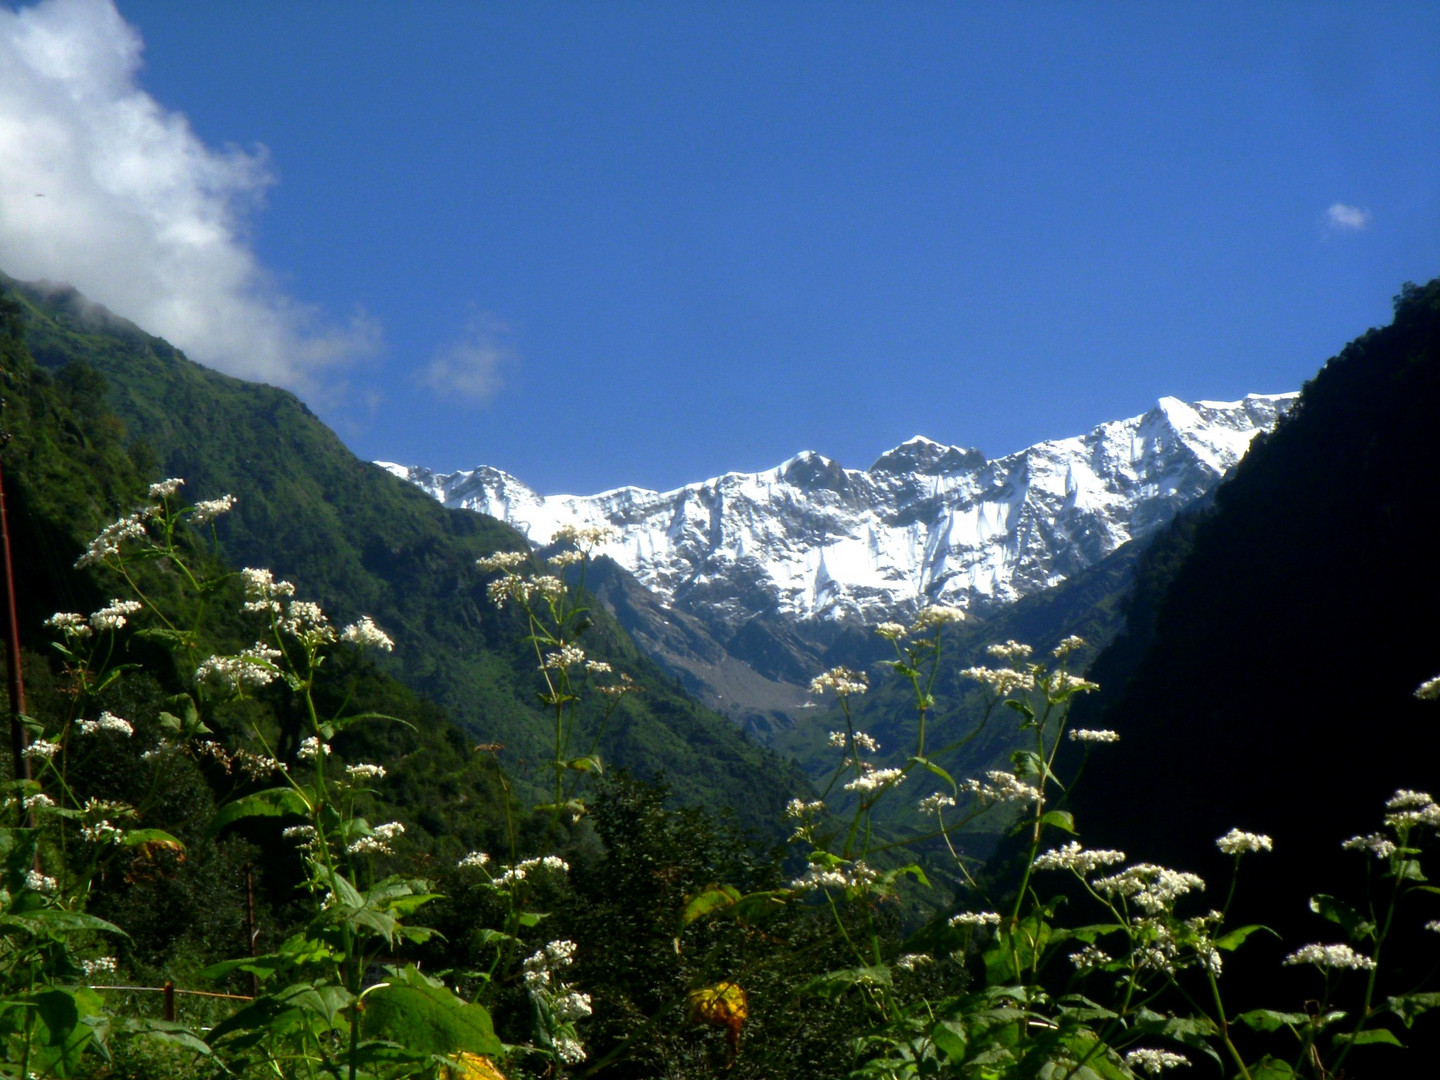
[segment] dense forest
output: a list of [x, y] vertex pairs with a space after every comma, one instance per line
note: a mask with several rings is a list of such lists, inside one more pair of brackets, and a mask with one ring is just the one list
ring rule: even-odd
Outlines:
[[1126, 549], [1092, 571], [981, 626], [943, 607], [838, 644], [815, 685], [834, 733], [800, 765], [694, 703], [640, 652], [585, 587], [596, 537], [571, 532], [538, 553], [497, 521], [445, 508], [350, 454], [291, 394], [214, 374], [73, 293], [0, 280], [4, 477], [26, 702], [5, 767], [6, 819], [0, 830], [0, 1072], [18, 1076], [673, 1077], [1134, 1077], [1189, 1062], [1196, 1073], [1252, 1078], [1387, 1074], [1428, 1045], [1440, 911], [1421, 870], [1439, 823], [1430, 732], [1440, 705], [1414, 693], [1440, 666], [1425, 616], [1434, 602], [1424, 478], [1438, 474], [1430, 429], [1440, 382], [1440, 282], [1403, 288], [1392, 325], [1359, 338], [1308, 384], [1297, 409], [1205, 506], [1144, 551]]

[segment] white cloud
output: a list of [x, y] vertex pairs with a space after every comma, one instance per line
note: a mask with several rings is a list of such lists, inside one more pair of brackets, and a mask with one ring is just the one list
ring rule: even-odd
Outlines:
[[1345, 231], [1361, 231], [1368, 227], [1372, 216], [1369, 210], [1337, 202], [1327, 209], [1325, 216], [1326, 222], [1331, 229]]
[[71, 284], [89, 297], [177, 345], [196, 359], [233, 374], [309, 391], [320, 389], [320, 375], [379, 347], [379, 329], [360, 313], [346, 327], [329, 324], [315, 309], [283, 294], [247, 244], [243, 228], [272, 182], [264, 150], [212, 149], [199, 140], [183, 115], [166, 109], [139, 88], [136, 78], [144, 43], [108, 0], [47, 0], [16, 12], [0, 9], [0, 269], [21, 280], [46, 279]]
[[488, 313], [476, 312], [468, 319], [461, 335], [455, 340], [438, 349], [421, 375], [421, 382], [443, 396], [460, 396], [475, 402], [485, 402], [494, 396], [503, 383], [503, 370], [518, 361], [518, 352], [505, 340], [510, 328]]

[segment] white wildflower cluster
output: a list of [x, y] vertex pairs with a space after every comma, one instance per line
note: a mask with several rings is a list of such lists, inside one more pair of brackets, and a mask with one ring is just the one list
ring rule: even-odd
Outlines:
[[43, 739], [36, 739], [28, 744], [22, 752], [22, 757], [32, 760], [50, 760], [60, 749], [60, 744]]
[[56, 805], [53, 799], [42, 792], [38, 792], [22, 798], [21, 803], [22, 809], [27, 813], [39, 810], [53, 809]]
[[86, 978], [90, 979], [100, 975], [114, 975], [117, 970], [117, 963], [115, 958], [110, 956], [103, 956], [98, 958], [81, 960], [81, 968]]
[[497, 887], [508, 887], [525, 880], [531, 872], [538, 869], [558, 873], [569, 872], [569, 866], [566, 861], [556, 856], [551, 855], [542, 857], [527, 859], [507, 868], [501, 873], [492, 878], [491, 884]]
[[583, 649], [573, 644], [563, 644], [560, 649], [546, 654], [540, 670], [564, 670], [570, 667], [579, 665], [584, 662], [585, 656]]
[[925, 965], [933, 963], [934, 959], [930, 954], [921, 954], [907, 953], [899, 956], [895, 962], [895, 966], [903, 971], [912, 972]]
[[44, 874], [37, 870], [32, 869], [26, 872], [25, 881], [25, 887], [35, 892], [50, 893], [55, 892], [58, 888], [58, 881], [53, 877]]
[[584, 664], [585, 672], [590, 675], [607, 674], [612, 673], [612, 666], [607, 662], [587, 659]]
[[587, 555], [577, 550], [565, 550], [557, 553], [547, 559], [548, 565], [555, 569], [563, 571], [569, 567], [585, 562]]
[[527, 564], [530, 558], [529, 553], [521, 551], [502, 551], [476, 560], [476, 566], [483, 572], [489, 573], [502, 572], [511, 572]]
[[1035, 689], [1035, 678], [1032, 673], [1008, 668], [993, 669], [982, 666], [976, 666], [959, 671], [960, 677], [978, 681], [985, 685], [997, 696], [1004, 697], [1017, 691], [1028, 692]]
[[1377, 832], [1363, 836], [1355, 836], [1341, 843], [1343, 850], [1366, 852], [1380, 859], [1385, 859], [1394, 854], [1397, 849], [1396, 843]]
[[616, 537], [616, 530], [608, 526], [588, 527], [580, 527], [572, 525], [563, 525], [553, 534], [551, 540], [552, 544], [570, 544], [585, 550], [608, 543]]
[[1429, 793], [1400, 788], [1386, 803], [1386, 807], [1390, 812], [1383, 818], [1386, 824], [1397, 829], [1406, 829], [1419, 825], [1425, 825], [1435, 828], [1440, 828], [1440, 807]]
[[628, 674], [620, 673], [619, 677], [620, 683], [603, 686], [595, 687], [596, 692], [607, 696], [618, 697], [624, 694], [643, 691], [643, 687], [635, 683]]
[[1085, 743], [1114, 743], [1120, 741], [1120, 737], [1118, 733], [1112, 730], [1104, 729], [1073, 729], [1068, 732], [1068, 737], [1071, 741]]
[[923, 814], [934, 814], [939, 815], [944, 809], [956, 806], [956, 800], [951, 796], [940, 793], [935, 793], [921, 799], [917, 805], [917, 809]]
[[1180, 966], [1180, 947], [1172, 926], [1162, 918], [1141, 918], [1136, 921], [1137, 945], [1132, 954], [1134, 960], [1140, 967], [1166, 973], [1173, 976]]
[[1096, 880], [1093, 884], [1096, 890], [1107, 896], [1129, 899], [1145, 913], [1152, 916], [1171, 910], [1176, 900], [1192, 891], [1202, 891], [1205, 887], [1204, 880], [1192, 873], [1177, 871], [1153, 864], [1141, 863], [1127, 868], [1112, 876]]
[[1246, 853], [1273, 851], [1273, 840], [1268, 835], [1251, 833], [1232, 828], [1229, 832], [1216, 840], [1216, 846], [1223, 854], [1239, 856]]
[[1072, 652], [1085, 646], [1085, 639], [1077, 635], [1069, 635], [1063, 639], [1052, 652], [1052, 656], [1058, 659], [1063, 659]]
[[236, 749], [231, 761], [251, 780], [262, 780], [281, 768], [280, 762], [268, 755], [258, 754], [244, 748]]
[[1061, 847], [1048, 850], [1037, 857], [1033, 864], [1035, 870], [1070, 870], [1086, 878], [1100, 867], [1123, 863], [1126, 857], [1124, 851], [1101, 849], [1086, 850], [1078, 841], [1072, 841]]
[[121, 629], [127, 622], [127, 616], [135, 614], [144, 607], [139, 601], [113, 599], [109, 605], [94, 612], [90, 617], [91, 626], [98, 632], [107, 630], [114, 631]]
[[558, 974], [573, 963], [575, 944], [567, 939], [550, 942], [523, 962], [523, 977], [528, 994], [560, 1024], [547, 1033], [557, 1057], [567, 1064], [578, 1064], [586, 1059], [586, 1052], [574, 1032], [573, 1021], [589, 1016], [592, 1010], [590, 995], [573, 990]]
[[1068, 955], [1077, 972], [1083, 973], [1103, 967], [1113, 962], [1112, 957], [1096, 946], [1092, 944]]
[[1440, 674], [1420, 684], [1414, 693], [1415, 697], [1422, 700], [1440, 700]]
[[1359, 970], [1373, 970], [1376, 966], [1375, 960], [1355, 952], [1349, 945], [1341, 944], [1331, 945], [1309, 944], [1292, 953], [1282, 961], [1283, 966], [1313, 965], [1324, 970], [1346, 969]]
[[479, 869], [489, 864], [491, 859], [488, 853], [474, 850], [456, 862], [459, 869]]
[[172, 478], [154, 483], [149, 486], [148, 495], [150, 499], [163, 499], [175, 494], [184, 483], [183, 478]]
[[1157, 1076], [1165, 1069], [1190, 1065], [1189, 1059], [1183, 1055], [1161, 1050], [1143, 1048], [1131, 1051], [1125, 1055], [1125, 1063], [1133, 1070], [1142, 1071], [1151, 1076]]
[[59, 631], [66, 639], [82, 639], [90, 636], [93, 631], [87, 618], [79, 613], [67, 612], [57, 612], [45, 621], [43, 625], [51, 629]]
[[391, 843], [406, 831], [404, 825], [398, 822], [392, 822], [374, 826], [369, 835], [360, 837], [349, 844], [346, 849], [347, 853], [354, 855], [379, 854], [388, 855], [394, 854]]
[[791, 881], [789, 888], [795, 891], [802, 892], [820, 888], [863, 889], [872, 884], [879, 875], [863, 861], [857, 861], [847, 866], [826, 867], [818, 862], [810, 864], [805, 874]]
[[114, 826], [107, 818], [82, 827], [82, 837], [87, 841], [98, 844], [120, 844], [124, 838], [124, 831]]
[[1423, 929], [1431, 932], [1440, 933], [1440, 920], [1431, 920], [1424, 924]]
[[295, 586], [287, 581], [276, 581], [270, 569], [256, 568], [243, 568], [240, 573], [247, 600], [243, 608], [248, 611], [278, 614], [280, 610], [279, 599], [294, 596]]
[[863, 773], [842, 785], [846, 791], [869, 792], [894, 785], [905, 780], [904, 771], [899, 768], [891, 768], [875, 769], [867, 763], [862, 763]]
[[874, 627], [874, 631], [877, 635], [896, 642], [908, 633], [908, 628], [901, 623], [891, 622], [883, 622]]
[[1019, 643], [1013, 640], [1008, 640], [1001, 644], [991, 644], [985, 650], [987, 655], [1011, 664], [1028, 659], [1034, 651], [1030, 645]]
[[[876, 739], [864, 732], [855, 732], [852, 738], [856, 747], [861, 750], [873, 753], [879, 751], [880, 745]], [[846, 731], [831, 731], [828, 737], [828, 743], [831, 747], [840, 748], [846, 748], [848, 739]]]
[[365, 763], [358, 763], [345, 766], [345, 772], [352, 781], [361, 782], [367, 782], [382, 779], [386, 776], [386, 770], [382, 765]]
[[1001, 921], [1001, 916], [994, 912], [961, 912], [951, 917], [948, 921], [948, 925], [953, 928], [975, 930], [998, 927]]
[[1033, 802], [1041, 800], [1042, 796], [1037, 788], [1021, 780], [1012, 773], [997, 770], [987, 772], [985, 781], [970, 779], [963, 781], [959, 786], [961, 790], [973, 792], [982, 803]]
[[329, 756], [332, 748], [315, 736], [309, 736], [302, 741], [296, 753], [297, 760], [314, 761], [323, 756]]
[[371, 647], [390, 653], [394, 647], [394, 642], [384, 631], [379, 628], [369, 616], [362, 616], [358, 621], [344, 628], [340, 635], [341, 640], [362, 647]]
[[805, 801], [798, 798], [791, 798], [785, 809], [785, 816], [797, 823], [790, 840], [811, 840], [813, 832], [819, 822], [819, 818], [826, 808], [824, 800]]
[[315, 826], [308, 824], [299, 825], [286, 827], [282, 832], [282, 838], [294, 840], [302, 847], [308, 849], [314, 846], [317, 839]]
[[228, 695], [261, 688], [272, 682], [279, 674], [274, 662], [283, 656], [280, 651], [262, 642], [257, 643], [233, 656], [211, 656], [197, 667], [194, 678], [197, 687], [204, 687], [217, 694]]
[[79, 569], [101, 564], [120, 554], [120, 545], [127, 540], [138, 540], [148, 537], [145, 522], [154, 509], [145, 509], [122, 517], [108, 525], [87, 545], [87, 550], [75, 561], [74, 568]]
[[1046, 679], [1043, 687], [1049, 697], [1055, 699], [1066, 695], [1083, 692], [1092, 692], [1099, 689], [1099, 684], [1075, 675], [1063, 670], [1052, 672]]
[[338, 634], [318, 604], [308, 601], [290, 600], [284, 616], [279, 623], [280, 629], [295, 638], [309, 649], [336, 641]]
[[865, 693], [868, 688], [868, 679], [863, 673], [854, 671], [844, 666], [836, 666], [813, 679], [810, 685], [810, 693], [818, 695], [823, 694], [826, 689], [830, 689], [842, 697]]
[[127, 721], [107, 711], [102, 711], [101, 715], [95, 720], [81, 720], [76, 723], [76, 730], [81, 735], [87, 736], [107, 732], [119, 734], [129, 737], [134, 735], [133, 726]]
[[513, 599], [523, 605], [528, 605], [537, 597], [551, 603], [557, 601], [564, 595], [565, 587], [561, 579], [553, 575], [541, 575], [530, 578], [523, 578], [513, 574], [508, 574], [487, 585], [487, 597], [498, 607], [503, 607], [507, 600]]
[[958, 623], [964, 620], [965, 614], [960, 608], [942, 605], [932, 605], [924, 608], [918, 613], [911, 626], [911, 631], [915, 633], [922, 633], [931, 629], [938, 629], [946, 625]]
[[190, 517], [190, 525], [195, 526], [203, 526], [233, 509], [237, 501], [234, 495], [226, 494], [217, 499], [200, 501], [194, 504]]

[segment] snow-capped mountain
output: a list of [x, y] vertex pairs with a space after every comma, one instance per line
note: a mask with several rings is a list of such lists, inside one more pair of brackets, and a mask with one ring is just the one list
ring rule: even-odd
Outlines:
[[918, 437], [885, 453], [866, 470], [851, 470], [808, 450], [764, 473], [731, 473], [664, 493], [629, 487], [587, 496], [541, 496], [512, 476], [490, 466], [447, 474], [382, 462], [377, 464], [424, 489], [447, 506], [472, 509], [506, 520], [540, 546], [562, 525], [610, 525], [619, 537], [604, 550], [672, 608], [700, 616], [708, 626], [734, 629], [758, 614], [791, 620], [866, 621], [903, 618], [925, 603], [943, 603], [983, 612], [1060, 582], [1170, 520], [1181, 508], [1208, 492], [1243, 455], [1257, 433], [1270, 430], [1298, 395], [1250, 395], [1240, 402], [1183, 402], [1166, 396], [1144, 415], [1102, 424], [1087, 434], [1039, 444], [999, 459]]

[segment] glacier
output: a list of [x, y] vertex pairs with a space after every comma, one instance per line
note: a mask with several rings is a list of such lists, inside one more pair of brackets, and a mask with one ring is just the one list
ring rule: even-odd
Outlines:
[[1184, 507], [1207, 494], [1244, 455], [1256, 434], [1272, 430], [1299, 394], [1252, 394], [1239, 401], [1183, 401], [1167, 396], [1142, 415], [1101, 424], [1083, 435], [1047, 441], [997, 459], [918, 436], [883, 454], [866, 470], [850, 469], [808, 450], [764, 472], [731, 473], [663, 492], [628, 486], [592, 495], [540, 495], [513, 476], [490, 466], [447, 473], [387, 462], [375, 463], [451, 507], [473, 510], [505, 520], [541, 548], [561, 526], [610, 526], [616, 537], [602, 550], [668, 605], [732, 629], [761, 614], [791, 621], [875, 622], [904, 619], [926, 604], [945, 604], [981, 614], [1064, 581], [1132, 540], [1152, 534]]

